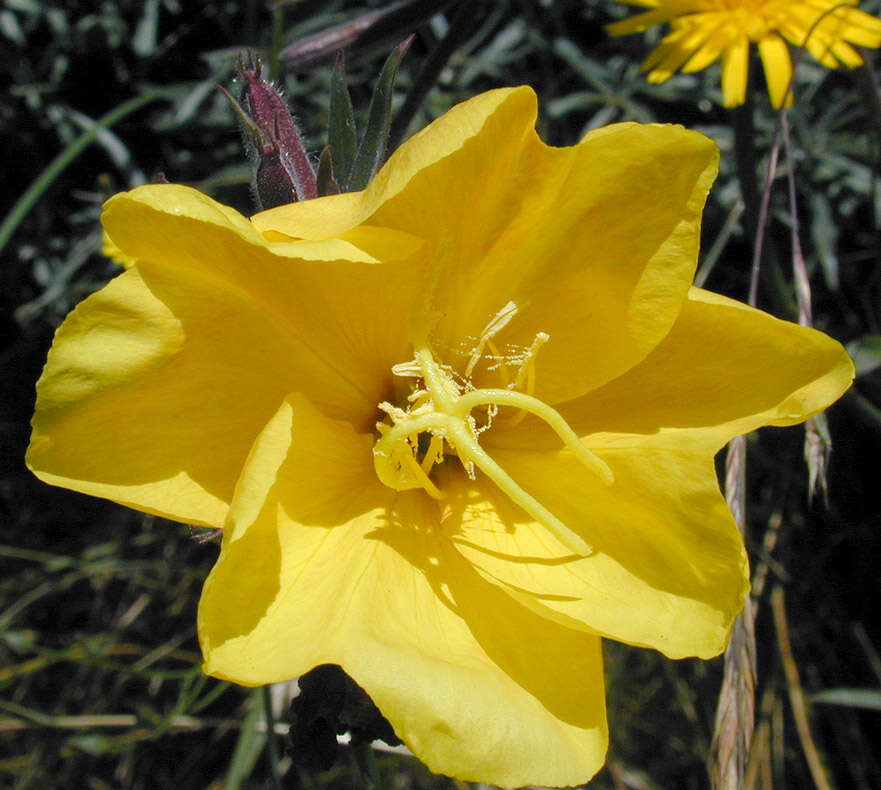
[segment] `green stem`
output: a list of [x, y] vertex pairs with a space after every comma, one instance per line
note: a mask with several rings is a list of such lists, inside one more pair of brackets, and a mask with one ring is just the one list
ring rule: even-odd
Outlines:
[[32, 183], [11, 209], [0, 226], [0, 254], [29, 211], [53, 182], [77, 157], [80, 153], [96, 139], [100, 132], [112, 126], [122, 119], [154, 101], [170, 98], [173, 88], [158, 88], [126, 102], [100, 118], [93, 127], [84, 132], [55, 157], [52, 161]]
[[378, 771], [372, 746], [370, 742], [366, 742], [353, 745], [353, 750], [355, 758], [364, 786], [365, 790], [375, 790], [379, 787], [378, 778]]
[[280, 53], [282, 48], [284, 35], [283, 24], [283, 3], [277, 3], [274, 7], [272, 13], [272, 34], [269, 62], [268, 75], [270, 81], [275, 81], [279, 79], [280, 71]]
[[732, 111], [732, 124], [734, 132], [734, 146], [736, 170], [744, 206], [744, 214], [747, 236], [751, 244], [755, 244], [759, 220], [759, 192], [755, 144], [754, 111], [751, 91], [748, 86], [745, 103]]
[[271, 687], [267, 685], [262, 687], [264, 710], [267, 732], [267, 749], [272, 783], [275, 790], [283, 790], [279, 766], [280, 761], [277, 740], [274, 729], [275, 722], [272, 708]]

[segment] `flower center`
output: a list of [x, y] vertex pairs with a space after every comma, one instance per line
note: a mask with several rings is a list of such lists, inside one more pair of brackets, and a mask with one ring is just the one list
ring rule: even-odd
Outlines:
[[395, 376], [414, 378], [416, 382], [403, 407], [384, 402], [378, 405], [387, 418], [377, 424], [379, 437], [374, 447], [374, 466], [380, 481], [397, 491], [422, 489], [435, 499], [443, 499], [445, 494], [432, 478], [432, 470], [449, 457], [457, 457], [469, 478], [474, 479], [480, 471], [533, 518], [542, 524], [566, 547], [577, 554], [588, 554], [591, 550], [586, 542], [512, 479], [479, 443], [480, 434], [490, 428], [500, 409], [506, 406], [514, 411], [502, 424], [514, 425], [529, 413], [543, 420], [582, 464], [607, 484], [613, 483], [613, 475], [607, 464], [586, 447], [561, 415], [549, 405], [525, 392], [516, 391], [524, 384], [531, 393], [534, 385], [535, 356], [549, 336], [540, 332], [531, 347], [516, 357], [520, 367], [513, 381], [509, 380], [503, 364], [499, 366], [506, 384], [505, 388], [473, 388], [469, 375], [488, 348], [496, 359], [500, 356], [491, 338], [512, 316], [505, 317], [505, 310], [516, 311], [510, 303], [490, 323], [472, 352], [461, 385], [452, 369], [438, 363], [427, 341], [415, 344], [414, 360], [393, 367]]

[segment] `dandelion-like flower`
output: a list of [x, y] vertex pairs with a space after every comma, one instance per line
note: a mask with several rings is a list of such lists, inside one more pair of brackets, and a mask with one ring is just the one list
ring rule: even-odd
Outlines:
[[642, 31], [656, 24], [671, 23], [671, 30], [643, 64], [651, 83], [660, 83], [670, 78], [676, 71], [693, 72], [703, 69], [722, 57], [722, 91], [725, 106], [738, 106], [746, 101], [750, 43], [757, 43], [772, 104], [776, 109], [791, 101], [790, 84], [793, 70], [788, 43], [804, 48], [824, 66], [835, 69], [839, 64], [853, 68], [864, 62], [856, 47], [881, 47], [881, 20], [856, 8], [857, 0], [619, 0], [628, 4], [648, 7], [647, 11], [608, 27], [613, 36]]
[[730, 437], [766, 424], [790, 425], [816, 414], [847, 389], [854, 369], [842, 346], [825, 336], [692, 286], [702, 208], [717, 167], [717, 149], [708, 138], [675, 126], [624, 124], [593, 131], [574, 147], [550, 149], [535, 134], [536, 96], [522, 87], [488, 92], [458, 106], [399, 148], [365, 191], [296, 202], [247, 218], [190, 188], [166, 184], [141, 187], [108, 200], [102, 219], [110, 240], [134, 264], [75, 310], [59, 329], [41, 380], [28, 462], [42, 479], [179, 521], [224, 528], [221, 554], [204, 587], [198, 619], [206, 672], [249, 686], [286, 680], [322, 664], [339, 664], [369, 694], [403, 741], [435, 772], [504, 786], [580, 784], [601, 768], [608, 744], [600, 637], [658, 649], [670, 657], [714, 656], [723, 650], [749, 585], [745, 549], [718, 488], [713, 456]]

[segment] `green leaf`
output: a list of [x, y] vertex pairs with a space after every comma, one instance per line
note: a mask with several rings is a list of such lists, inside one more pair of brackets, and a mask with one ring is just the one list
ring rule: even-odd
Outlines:
[[847, 351], [855, 363], [857, 377], [863, 376], [881, 367], [881, 335], [865, 335], [847, 344]]
[[237, 790], [245, 785], [245, 781], [251, 776], [258, 758], [266, 743], [266, 733], [259, 731], [258, 726], [262, 713], [262, 688], [257, 688], [252, 691], [247, 703], [247, 711], [222, 788], [226, 790]]
[[370, 103], [367, 126], [359, 147], [348, 181], [343, 187], [344, 191], [357, 191], [365, 188], [384, 161], [388, 140], [391, 121], [391, 107], [394, 82], [398, 67], [414, 36], [410, 36], [395, 49], [385, 62]]
[[817, 693], [811, 696], [811, 700], [816, 703], [838, 705], [847, 707], [881, 711], [881, 690], [875, 689], [849, 688], [834, 688]]
[[812, 240], [817, 251], [827, 285], [833, 291], [838, 290], [839, 282], [839, 264], [836, 251], [839, 234], [837, 225], [833, 217], [831, 208], [826, 195], [816, 190], [811, 196], [812, 220], [810, 229]]
[[97, 733], [71, 737], [68, 741], [68, 745], [93, 756], [100, 756], [109, 753], [113, 753], [115, 744], [112, 738], [102, 734]]
[[401, 39], [425, 23], [433, 16], [462, 0], [400, 0], [378, 8], [364, 12], [340, 24], [322, 29], [317, 32], [295, 40], [281, 51], [279, 56], [286, 69], [301, 70], [315, 62], [333, 55], [344, 48], [361, 54], [386, 51], [389, 45]]
[[338, 194], [340, 190], [339, 186], [334, 176], [334, 166], [331, 146], [326, 146], [322, 151], [319, 161], [317, 171], [317, 187], [319, 196], [323, 196], [333, 194]]
[[[352, 103], [345, 79], [344, 62], [342, 52], [337, 60], [331, 79], [330, 100], [328, 127], [328, 142], [333, 152], [334, 171], [344, 188], [348, 183], [357, 150], [357, 135]], [[329, 194], [322, 191], [319, 185], [319, 194]]]

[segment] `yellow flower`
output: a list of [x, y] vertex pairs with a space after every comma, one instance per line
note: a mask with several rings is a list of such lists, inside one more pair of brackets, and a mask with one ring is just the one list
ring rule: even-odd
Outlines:
[[403, 740], [435, 772], [507, 786], [578, 784], [600, 769], [608, 746], [600, 637], [658, 649], [670, 657], [715, 656], [723, 649], [748, 587], [745, 549], [718, 489], [713, 456], [730, 437], [763, 425], [791, 425], [816, 414], [849, 387], [853, 366], [840, 345], [827, 337], [691, 286], [702, 208], [717, 167], [717, 148], [704, 136], [675, 126], [624, 124], [593, 131], [573, 148], [547, 148], [534, 131], [536, 96], [523, 88], [492, 91], [459, 105], [397, 150], [366, 191], [299, 202], [246, 218], [188, 187], [148, 185], [110, 199], [102, 220], [115, 245], [138, 262], [79, 306], [60, 328], [40, 383], [29, 462], [41, 479], [181, 521], [223, 527], [222, 551], [202, 593], [198, 629], [208, 673], [249, 686], [289, 679], [324, 663], [339, 663], [369, 694]]
[[651, 9], [608, 27], [613, 36], [642, 31], [653, 25], [670, 22], [671, 30], [642, 66], [652, 83], [662, 83], [679, 70], [687, 73], [704, 69], [722, 56], [722, 85], [724, 106], [742, 105], [746, 98], [750, 41], [757, 43], [772, 104], [776, 108], [792, 101], [791, 92], [787, 95], [793, 70], [787, 41], [796, 46], [804, 46], [824, 67], [835, 68], [840, 64], [853, 68], [864, 63], [855, 46], [878, 48], [881, 44], [881, 21], [855, 7], [858, 0], [619, 0]]

